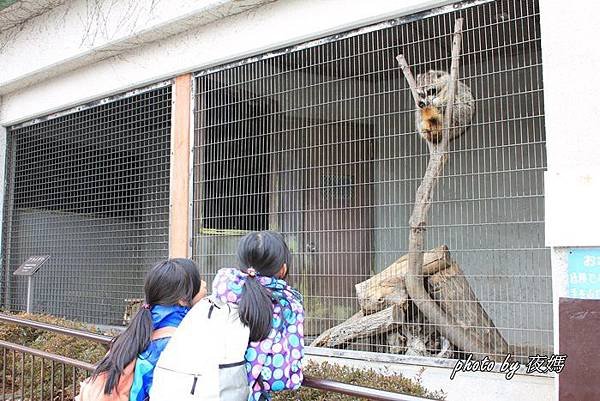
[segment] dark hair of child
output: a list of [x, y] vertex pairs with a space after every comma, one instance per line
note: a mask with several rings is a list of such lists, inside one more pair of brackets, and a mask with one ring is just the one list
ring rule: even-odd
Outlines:
[[[269, 231], [247, 233], [240, 241], [238, 247], [238, 256], [241, 271], [247, 272], [248, 268], [254, 268], [259, 275], [272, 277], [276, 275], [285, 263], [287, 267], [284, 277], [278, 277], [284, 279], [289, 270], [291, 258], [289, 250], [281, 234]], [[250, 328], [250, 341], [260, 341], [267, 338], [272, 328], [273, 304], [270, 290], [264, 287], [254, 278], [249, 276], [243, 287], [243, 294], [239, 303], [239, 312], [240, 320]]]
[[144, 285], [145, 300], [144, 305], [132, 319], [126, 330], [113, 340], [108, 353], [99, 364], [93, 374], [94, 378], [105, 372], [107, 376], [104, 392], [109, 395], [116, 387], [124, 368], [149, 346], [153, 329], [151, 306], [160, 305], [170, 306], [180, 304], [191, 305], [193, 299], [200, 290], [201, 280], [198, 269], [193, 261], [181, 258], [163, 261], [154, 266], [146, 275]]

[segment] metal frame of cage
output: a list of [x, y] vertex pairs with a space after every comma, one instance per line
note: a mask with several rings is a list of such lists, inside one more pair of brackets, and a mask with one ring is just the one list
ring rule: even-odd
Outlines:
[[[162, 152], [166, 154], [155, 157], [167, 157], [154, 168], [161, 169], [166, 165], [166, 173], [167, 187], [165, 193], [167, 197], [167, 201], [161, 201], [164, 205], [155, 204], [155, 208], [166, 208], [166, 221], [162, 224], [165, 237], [168, 239], [169, 211], [169, 157], [169, 150], [171, 138], [171, 109], [172, 105], [171, 101], [173, 80], [165, 80], [121, 93], [106, 97], [73, 107], [38, 118], [30, 120], [8, 127], [8, 149], [15, 149], [15, 142], [14, 131], [26, 129], [30, 127], [48, 122], [59, 121], [56, 119], [65, 118], [64, 124], [69, 124], [68, 119], [78, 119], [80, 123], [84, 122], [84, 118], [79, 113], [98, 113], [102, 107], [110, 108], [112, 103], [120, 109], [112, 109], [107, 113], [105, 117], [97, 116], [98, 121], [94, 121], [92, 117], [88, 123], [101, 124], [103, 120], [106, 126], [110, 125], [112, 121], [120, 121], [125, 124], [124, 120], [130, 118], [122, 112], [121, 121], [117, 116], [127, 107], [126, 102], [135, 102], [139, 105], [147, 104], [148, 110], [153, 107], [159, 107], [160, 113], [150, 115], [143, 109], [135, 109], [141, 114], [136, 116], [138, 122], [132, 122], [127, 126], [125, 126], [124, 131], [133, 134], [138, 135], [137, 139], [130, 139], [140, 147], [138, 156], [142, 158], [144, 157], [145, 148], [149, 146], [162, 146], [161, 144], [167, 145]], [[49, 293], [47, 287], [48, 281], [57, 280], [50, 276], [58, 274], [74, 274], [74, 281], [66, 287], [59, 283], [52, 284], [62, 288], [61, 292], [73, 286], [81, 286], [87, 288], [98, 283], [87, 283], [81, 278], [90, 272], [84, 271], [67, 271], [63, 265], [71, 265], [72, 261], [62, 260], [57, 262], [58, 266], [50, 266], [50, 270], [46, 272], [45, 269], [41, 269], [40, 277], [35, 277], [33, 286], [36, 289], [33, 294], [34, 300], [34, 305], [41, 300], [39, 299], [44, 297], [44, 306], [34, 308], [32, 312], [48, 312], [59, 315], [102, 324], [120, 325], [122, 321], [123, 311], [126, 307], [126, 299], [132, 296], [138, 296], [141, 288], [141, 281], [136, 284], [126, 285], [122, 284], [114, 284], [118, 287], [124, 286], [122, 289], [116, 289], [108, 283], [106, 288], [108, 292], [115, 291], [124, 296], [117, 296], [117, 298], [111, 299], [110, 295], [103, 300], [98, 299], [88, 308], [81, 308], [81, 305], [77, 305], [80, 300], [74, 299], [70, 302], [65, 301], [62, 306], [57, 300], [58, 295]], [[17, 306], [20, 305], [19, 300], [15, 300], [14, 295], [10, 292], [21, 292], [22, 283], [17, 283], [11, 275], [12, 270], [8, 267], [20, 262], [11, 260], [11, 252], [14, 238], [14, 234], [12, 224], [15, 217], [13, 212], [14, 210], [13, 202], [14, 194], [12, 190], [8, 190], [6, 195], [4, 212], [5, 214], [5, 225], [2, 235], [4, 236], [3, 247], [3, 255], [1, 283], [3, 292], [2, 304], [9, 308], [13, 304]], [[161, 133], [166, 129], [166, 137], [159, 140], [157, 135], [159, 131], [154, 136], [157, 143], [155, 144], [147, 143], [147, 138], [141, 134], [143, 121], [153, 124]], [[15, 175], [14, 166], [15, 156], [10, 152], [7, 158], [7, 184], [12, 188], [15, 184]], [[125, 250], [130, 256], [129, 261], [132, 257], [137, 260], [138, 256], [143, 259], [147, 252], [143, 250], [143, 245], [134, 245], [135, 249]], [[160, 222], [156, 221], [149, 221], [157, 216], [143, 216], [139, 220], [138, 225], [157, 227], [156, 229], [160, 230]], [[119, 163], [127, 164], [131, 163], [135, 164], [135, 155], [124, 155], [115, 161], [117, 168]], [[148, 263], [154, 263], [158, 257], [147, 254], [152, 261], [148, 260], [143, 266], [138, 266], [139, 274], [143, 274], [148, 267]], [[132, 187], [123, 184], [123, 194], [129, 194], [131, 201], [135, 198], [133, 192], [137, 191]], [[96, 178], [91, 178], [90, 190], [99, 190], [102, 185], [97, 183]], [[89, 138], [87, 133], [73, 133], [76, 140], [80, 142], [86, 138]], [[98, 153], [97, 157], [90, 154], [87, 160], [91, 163], [99, 160], [104, 156]], [[147, 169], [143, 169], [139, 174], [164, 175], [165, 173], [147, 171]], [[168, 242], [164, 244], [165, 252], [159, 258], [167, 257]], [[117, 141], [114, 147], [115, 153], [123, 148], [123, 145], [119, 146]], [[142, 184], [142, 188], [139, 189], [140, 195], [145, 191], [150, 191]], [[93, 234], [94, 229], [90, 229], [88, 234], [90, 238], [99, 233]], [[157, 118], [162, 118], [166, 119], [168, 126], [163, 122], [159, 122]], [[98, 207], [102, 207], [102, 199], [97, 198]], [[120, 208], [119, 204], [115, 204], [116, 208], [125, 214], [124, 209]], [[135, 181], [130, 183], [133, 185], [141, 185], [133, 178], [130, 179]], [[90, 205], [94, 202], [94, 196], [90, 194]], [[145, 178], [156, 180], [164, 180], [164, 178], [151, 178], [149, 176]], [[116, 229], [119, 231], [136, 230], [130, 227], [122, 230]], [[116, 199], [110, 200], [111, 195], [109, 193], [107, 200], [111, 202]], [[51, 254], [50, 264], [53, 264], [52, 256], [56, 256]], [[97, 241], [102, 241], [102, 235], [100, 235]], [[114, 112], [112, 119], [108, 113]], [[96, 219], [100, 220], [103, 218], [98, 215]], [[114, 196], [118, 197], [120, 193], [116, 192]], [[110, 135], [104, 131], [103, 136]], [[155, 250], [150, 250], [150, 253], [156, 253]], [[118, 102], [122, 102], [122, 105], [117, 106]], [[100, 222], [98, 230], [102, 229]], [[72, 256], [77, 257], [77, 252]], [[80, 215], [85, 216], [84, 211]], [[131, 223], [133, 227], [137, 223]], [[70, 244], [64, 244], [67, 248]], [[84, 248], [81, 252], [87, 252]], [[57, 205], [59, 211], [61, 206]], [[60, 179], [60, 172], [57, 177]], [[157, 120], [153, 122], [149, 119]], [[96, 127], [96, 132], [100, 129]], [[111, 181], [119, 180], [115, 178]], [[90, 211], [94, 207], [90, 206]], [[95, 214], [90, 212], [90, 216]], [[54, 289], [58, 292], [58, 287]], [[94, 150], [88, 150], [90, 153]], [[155, 156], [146, 156], [152, 158]], [[162, 96], [159, 100], [158, 96]], [[147, 101], [144, 97], [148, 97]], [[131, 171], [130, 167], [127, 171]], [[70, 308], [67, 304], [71, 304]], [[123, 223], [127, 225], [130, 223]], [[95, 272], [101, 274], [101, 272]]]
[[[225, 64], [204, 69], [194, 74], [193, 87], [192, 93], [198, 96], [203, 94], [198, 84], [200, 78], [224, 71], [266, 61], [305, 50], [393, 27], [420, 21], [430, 17], [439, 17], [450, 13], [500, 2], [491, 0], [477, 0], [473, 1], [465, 1], [439, 7], [360, 28], [347, 32], [333, 35], [274, 51]], [[316, 347], [308, 347], [311, 354], [326, 356], [333, 356], [354, 358], [364, 360], [374, 360], [386, 362], [397, 362], [423, 364], [431, 364], [450, 367], [449, 361], [433, 357], [411, 357], [386, 353], [350, 349], [331, 349]], [[195, 187], [202, 180], [194, 173], [190, 182], [190, 204], [194, 210], [190, 230], [190, 253], [195, 258], [201, 257], [196, 248], [198, 213], [204, 200], [194, 196]], [[199, 129], [197, 98], [194, 102], [193, 124], [190, 132], [192, 152], [198, 152], [201, 148], [194, 142]], [[548, 329], [531, 329], [538, 332], [543, 337], [541, 345], [544, 352], [552, 347], [552, 326]], [[533, 302], [541, 309], [548, 309], [551, 322], [552, 308], [551, 291], [544, 300]], [[508, 0], [503, 3], [510, 3], [533, 4], [536, 0]], [[192, 171], [196, 168], [199, 160], [192, 159], [190, 164]], [[550, 280], [550, 275], [538, 274], [540, 280]], [[541, 139], [539, 143], [542, 151], [546, 139]], [[539, 41], [539, 35], [530, 41]], [[543, 118], [543, 109], [538, 117]], [[529, 351], [538, 350], [530, 346]], [[526, 17], [535, 17], [535, 15], [527, 15]], [[536, 67], [535, 63], [528, 67]], [[542, 166], [537, 169], [543, 169], [545, 162]], [[528, 10], [531, 5], [525, 5]], [[522, 356], [527, 355], [524, 350]], [[536, 48], [539, 52], [539, 43]], [[542, 243], [540, 248], [545, 248]], [[417, 190], [415, 185], [413, 192]], [[541, 97], [541, 88], [539, 92]]]

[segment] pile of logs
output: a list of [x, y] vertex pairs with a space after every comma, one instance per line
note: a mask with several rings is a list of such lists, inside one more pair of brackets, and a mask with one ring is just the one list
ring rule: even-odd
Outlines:
[[387, 352], [410, 355], [432, 356], [452, 358], [460, 357], [464, 351], [500, 356], [508, 352], [508, 345], [479, 302], [457, 263], [452, 260], [447, 246], [441, 246], [425, 253], [422, 271], [424, 278], [423, 282], [429, 295], [450, 318], [464, 329], [478, 349], [461, 350], [438, 333], [435, 326], [427, 322], [421, 315], [409, 297], [405, 285], [405, 279], [408, 272], [408, 255], [404, 255], [384, 270], [365, 281], [358, 283], [355, 287], [360, 309], [357, 313], [344, 322], [324, 332], [313, 341], [311, 345], [316, 346], [340, 348], [353, 348], [353, 344], [364, 343], [384, 345]]

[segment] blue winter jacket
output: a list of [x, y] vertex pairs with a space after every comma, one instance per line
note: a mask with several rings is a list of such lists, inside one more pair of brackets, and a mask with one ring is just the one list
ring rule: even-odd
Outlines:
[[[149, 393], [153, 378], [153, 372], [160, 355], [168, 343], [171, 337], [166, 337], [151, 341], [148, 347], [138, 357], [135, 365], [134, 376], [129, 399], [131, 401], [143, 401], [148, 399]], [[172, 306], [154, 305], [151, 309], [154, 330], [164, 327], [178, 327], [180, 323], [190, 308], [182, 306]]]

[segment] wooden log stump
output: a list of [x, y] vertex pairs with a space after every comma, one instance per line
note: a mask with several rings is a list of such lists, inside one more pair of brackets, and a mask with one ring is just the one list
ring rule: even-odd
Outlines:
[[[357, 296], [362, 312], [366, 315], [382, 310], [391, 306], [405, 303], [408, 297], [404, 283], [406, 274], [408, 273], [408, 255], [404, 255], [384, 270], [376, 275], [366, 280], [355, 285]], [[424, 254], [424, 261], [422, 271], [424, 275], [431, 275], [450, 266], [450, 253], [447, 246], [443, 245]]]
[[428, 279], [427, 291], [440, 306], [465, 332], [469, 333], [471, 340], [477, 343], [477, 350], [470, 350], [484, 353], [497, 361], [502, 361], [504, 356], [509, 350], [508, 344], [497, 329], [476, 297], [458, 264], [453, 262], [450, 267], [432, 275]]
[[394, 309], [399, 306], [392, 306], [376, 313], [365, 316], [362, 311], [356, 314], [346, 321], [332, 328], [325, 331], [310, 344], [311, 346], [334, 347], [349, 343], [355, 340], [366, 338], [382, 333], [386, 333], [403, 322], [394, 321], [394, 316], [399, 316], [398, 312], [394, 313]]

